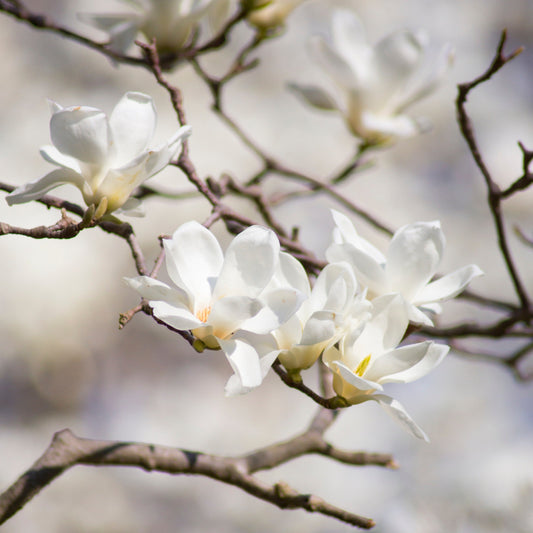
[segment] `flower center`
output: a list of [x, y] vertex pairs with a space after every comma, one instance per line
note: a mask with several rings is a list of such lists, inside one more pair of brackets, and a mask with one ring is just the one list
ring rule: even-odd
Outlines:
[[197, 310], [196, 316], [201, 322], [205, 323], [207, 320], [211, 311], [211, 306], [208, 306], [204, 308], [198, 311]]
[[369, 354], [361, 361], [355, 370], [355, 374], [360, 377], [364, 377], [363, 376], [369, 365], [371, 358], [371, 354]]

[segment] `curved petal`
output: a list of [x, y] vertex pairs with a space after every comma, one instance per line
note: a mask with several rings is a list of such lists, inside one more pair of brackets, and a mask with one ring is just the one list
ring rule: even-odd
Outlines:
[[196, 221], [190, 221], [179, 227], [174, 233], [172, 239], [165, 239], [163, 243], [166, 251], [166, 264], [169, 275], [174, 283], [189, 294], [193, 303], [195, 312], [211, 304], [212, 291], [223, 264], [223, 253], [217, 240], [212, 233]]
[[260, 226], [251, 226], [235, 237], [227, 249], [223, 265], [213, 295], [215, 299], [228, 295], [240, 295], [252, 297], [257, 297], [270, 281], [275, 271], [279, 253], [279, 242], [276, 236], [272, 231]]
[[329, 75], [336, 84], [343, 90], [358, 90], [361, 82], [354, 71], [351, 64], [333, 47], [322, 38], [317, 37], [310, 40], [310, 51], [312, 56]]
[[339, 107], [334, 98], [330, 96], [327, 92], [320, 88], [315, 86], [290, 83], [288, 86], [292, 92], [293, 92], [313, 107], [324, 110], [339, 110]]
[[175, 289], [158, 280], [145, 276], [140, 276], [132, 278], [123, 277], [123, 280], [128, 286], [138, 292], [141, 297], [149, 301], [163, 301], [171, 305], [178, 307], [189, 308], [188, 295], [181, 289]]
[[473, 278], [483, 275], [483, 271], [476, 265], [468, 265], [442, 277], [442, 278], [430, 283], [421, 290], [417, 295], [413, 303], [417, 305], [423, 305], [429, 303], [437, 302], [452, 298], [463, 291]]
[[332, 23], [333, 41], [335, 46], [345, 58], [354, 61], [352, 62], [365, 60], [369, 53], [369, 47], [367, 43], [364, 26], [354, 12], [348, 9], [334, 9], [332, 16]]
[[361, 391], [383, 390], [382, 386], [378, 383], [363, 378], [357, 375], [347, 366], [343, 362], [339, 361], [333, 361], [332, 366], [336, 367], [341, 377], [348, 383], [356, 388]]
[[289, 319], [297, 310], [301, 304], [302, 300], [302, 294], [295, 290], [282, 288], [270, 291], [266, 294], [262, 295], [261, 299], [266, 305], [254, 316], [249, 319], [241, 325], [241, 329], [260, 334], [265, 334], [271, 332]]
[[426, 52], [425, 64], [423, 69], [417, 76], [417, 82], [408, 88], [397, 103], [396, 110], [400, 113], [417, 101], [423, 98], [433, 91], [440, 83], [453, 62], [454, 56], [454, 52], [453, 47], [449, 44], [445, 44], [438, 52], [435, 57], [434, 53], [430, 58]]
[[396, 294], [382, 296], [374, 300], [374, 306], [371, 319], [365, 325], [361, 333], [355, 338], [355, 342], [350, 346], [345, 346], [344, 360], [352, 367], [356, 368], [360, 361], [369, 355], [374, 359], [394, 348], [401, 342], [408, 325], [408, 318], [403, 298]]
[[409, 302], [415, 299], [418, 293], [427, 283], [435, 273], [442, 256], [445, 242], [443, 234], [438, 221], [432, 222], [420, 222], [404, 226], [397, 231], [390, 243], [387, 253], [387, 261], [385, 270], [387, 279], [388, 290], [402, 293]]
[[147, 179], [161, 171], [177, 154], [180, 149], [183, 142], [190, 136], [192, 129], [190, 126], [182, 126], [168, 141], [157, 148], [149, 152], [149, 157], [146, 163], [145, 171]]
[[197, 328], [203, 327], [206, 325], [192, 314], [188, 308], [184, 307], [178, 307], [163, 301], [150, 301], [150, 307], [152, 308], [154, 316], [155, 316], [167, 324], [179, 330], [184, 331], [191, 330]]
[[335, 317], [334, 313], [326, 311], [316, 311], [307, 321], [304, 327], [299, 344], [306, 345], [314, 345], [328, 341], [334, 337], [336, 330], [334, 321]]
[[17, 188], [12, 192], [6, 196], [6, 200], [9, 205], [19, 204], [29, 202], [40, 198], [49, 191], [61, 185], [70, 183], [76, 186], [83, 192], [84, 188], [86, 184], [82, 176], [72, 170], [65, 168], [60, 168], [51, 172], [39, 179], [25, 184]]
[[380, 394], [374, 394], [361, 397], [361, 402], [371, 400], [375, 401], [391, 416], [413, 435], [429, 443], [429, 439], [425, 432], [418, 426], [398, 401], [386, 395]]
[[279, 260], [273, 280], [278, 282], [273, 284], [274, 287], [283, 288], [290, 287], [301, 293], [304, 297], [308, 297], [311, 291], [308, 276], [304, 268], [300, 262], [291, 255], [285, 252], [281, 252], [279, 255]]
[[[406, 383], [414, 381], [426, 375], [440, 364], [449, 351], [449, 346], [434, 343], [430, 341], [407, 346], [395, 350], [396, 354], [394, 356], [396, 364], [392, 363], [388, 365], [384, 365], [382, 371], [391, 371], [391, 373], [380, 380], [380, 383]], [[406, 365], [403, 370], [401, 369], [402, 363]], [[382, 363], [380, 358], [376, 363]], [[397, 370], [394, 374], [394, 366]], [[371, 372], [375, 371], [372, 367]]]
[[[398, 382], [414, 381], [409, 379], [411, 375], [409, 371], [431, 352], [435, 353], [431, 348], [434, 343], [427, 341], [420, 343], [407, 345], [390, 351], [371, 361], [365, 376], [369, 379], [383, 383], [391, 381]], [[388, 380], [393, 375], [394, 379]], [[420, 378], [423, 374], [417, 374]], [[405, 381], [401, 380], [405, 377]]]
[[236, 394], [248, 391], [259, 386], [262, 382], [263, 378], [259, 355], [252, 345], [240, 339], [219, 340], [221, 348], [224, 352], [239, 382], [234, 381], [230, 382], [227, 391], [228, 394]]
[[350, 243], [341, 245], [337, 244], [333, 244], [327, 249], [326, 254], [327, 259], [331, 263], [346, 261], [351, 265], [355, 272], [357, 280], [372, 292], [378, 295], [387, 292], [386, 279], [385, 272], [382, 265], [364, 251]]
[[385, 109], [390, 114], [394, 114], [398, 105], [395, 97], [396, 93], [403, 93], [405, 87], [421, 65], [423, 54], [423, 47], [414, 34], [408, 31], [402, 31], [390, 35], [381, 40], [374, 48], [373, 66], [375, 70], [375, 83], [372, 99], [375, 103], [381, 102], [381, 109]]
[[310, 306], [313, 311], [323, 309], [340, 312], [352, 301], [357, 287], [357, 282], [350, 266], [346, 261], [341, 263], [330, 263], [324, 267], [317, 278], [310, 297]]
[[214, 301], [206, 323], [213, 327], [213, 334], [219, 339], [225, 339], [237, 330], [243, 329], [248, 319], [255, 316], [261, 311], [262, 307], [261, 303], [257, 300], [251, 298], [240, 296], [228, 296]]
[[77, 173], [81, 174], [81, 169], [78, 160], [74, 158], [65, 155], [58, 151], [53, 145], [47, 145], [40, 148], [40, 155], [48, 162], [61, 167], [71, 169]]
[[357, 132], [360, 136], [374, 142], [382, 142], [393, 141], [396, 139], [412, 137], [420, 133], [420, 126], [417, 121], [405, 115], [394, 116], [392, 115], [380, 115], [367, 111], [361, 111], [357, 109], [354, 118], [349, 114], [348, 120], [350, 125], [354, 124], [358, 131]]
[[109, 122], [116, 151], [113, 166], [121, 166], [129, 162], [146, 149], [154, 134], [156, 122], [156, 111], [151, 97], [139, 92], [127, 92], [116, 105], [110, 117]]
[[78, 106], [63, 109], [54, 113], [50, 121], [50, 131], [52, 142], [60, 152], [81, 161], [103, 167], [109, 157], [112, 138], [107, 117], [103, 112], [95, 108], [83, 106]]
[[345, 243], [350, 243], [374, 259], [378, 263], [383, 265], [386, 261], [385, 256], [375, 247], [366, 240], [358, 235], [353, 223], [347, 216], [340, 212], [333, 209], [331, 211], [340, 239], [334, 241], [340, 244]]

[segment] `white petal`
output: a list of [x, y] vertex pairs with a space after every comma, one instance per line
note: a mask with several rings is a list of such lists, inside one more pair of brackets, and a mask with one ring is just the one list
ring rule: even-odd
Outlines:
[[374, 259], [378, 264], [384, 264], [386, 260], [384, 255], [379, 250], [366, 240], [358, 235], [357, 231], [356, 231], [352, 221], [345, 215], [338, 211], [332, 209], [331, 211], [334, 221], [342, 239], [339, 243], [350, 243]]
[[357, 116], [353, 119], [357, 125], [359, 135], [364, 138], [370, 141], [383, 142], [393, 141], [397, 139], [408, 138], [417, 135], [421, 130], [418, 121], [404, 115], [395, 116], [391, 115], [379, 115], [372, 112], [366, 111], [359, 112], [358, 109]]
[[376, 261], [375, 258], [350, 243], [345, 244], [331, 244], [326, 253], [327, 260], [332, 263], [346, 261], [351, 265], [355, 272], [357, 278], [361, 285], [368, 287], [369, 291], [379, 295], [387, 291], [385, 272], [381, 264]]
[[279, 260], [273, 282], [277, 280], [278, 284], [273, 284], [273, 286], [278, 288], [282, 287], [285, 288], [288, 286], [299, 292], [306, 297], [308, 297], [311, 291], [308, 276], [302, 264], [295, 258], [291, 255], [285, 252], [281, 252], [279, 255]]
[[179, 227], [173, 235], [172, 239], [163, 241], [166, 252], [166, 260], [167, 270], [173, 282], [188, 293], [195, 306], [195, 312], [211, 304], [212, 291], [223, 263], [223, 253], [217, 240], [213, 234], [199, 223], [191, 220]]
[[339, 50], [345, 58], [353, 58], [353, 62], [361, 61], [368, 52], [368, 47], [365, 34], [365, 30], [360, 20], [353, 11], [346, 9], [334, 9], [332, 17], [332, 27], [334, 44], [337, 50]]
[[146, 276], [140, 276], [132, 278], [123, 278], [124, 282], [131, 288], [137, 291], [141, 296], [143, 298], [149, 301], [164, 301], [171, 305], [188, 308], [189, 307], [188, 296], [184, 291], [178, 288], [172, 288], [160, 281]]
[[[410, 372], [421, 360], [425, 358], [429, 351], [433, 352], [431, 349], [433, 343], [427, 341], [420, 343], [407, 345], [390, 351], [381, 355], [370, 362], [370, 365], [365, 375], [369, 379], [383, 383], [392, 381], [397, 383], [412, 381]], [[395, 379], [389, 379], [392, 375]], [[421, 375], [416, 376], [421, 378]]]
[[302, 301], [302, 297], [301, 293], [293, 289], [283, 289], [269, 291], [261, 296], [261, 300], [265, 303], [264, 307], [253, 317], [248, 320], [241, 325], [241, 329], [260, 334], [265, 334], [270, 332], [277, 328], [291, 318], [300, 306]]
[[274, 273], [279, 253], [279, 241], [272, 231], [260, 226], [251, 226], [235, 237], [226, 251], [224, 263], [214, 291], [214, 298], [220, 298], [226, 295], [240, 295], [252, 297], [257, 297], [270, 281]]
[[310, 51], [313, 57], [338, 85], [342, 90], [357, 90], [360, 82], [357, 78], [357, 74], [353, 69], [350, 63], [334, 48], [321, 37], [310, 39]]
[[379, 403], [380, 406], [414, 436], [423, 440], [429, 443], [429, 439], [425, 432], [418, 426], [398, 401], [388, 396], [381, 394], [375, 394], [362, 397], [362, 401], [373, 400]]
[[334, 99], [325, 91], [318, 87], [314, 86], [292, 83], [288, 85], [291, 90], [309, 104], [314, 107], [325, 110], [340, 110]]
[[67, 156], [58, 151], [54, 146], [50, 145], [45, 146], [41, 147], [40, 152], [41, 156], [48, 162], [65, 168], [71, 169], [77, 173], [81, 174], [81, 171], [79, 163], [77, 159]]
[[336, 330], [334, 321], [335, 317], [334, 313], [327, 311], [316, 311], [307, 321], [304, 327], [299, 343], [303, 345], [312, 345], [324, 342], [330, 340], [335, 334]]
[[228, 296], [214, 301], [211, 311], [207, 320], [208, 324], [213, 327], [213, 333], [217, 338], [222, 339], [226, 338], [237, 330], [245, 327], [248, 319], [257, 315], [262, 308], [261, 303], [257, 300], [248, 297], [238, 296]]
[[84, 162], [102, 166], [106, 163], [111, 151], [110, 146], [112, 139], [106, 115], [98, 109], [84, 106], [66, 108], [54, 113], [50, 121], [50, 130], [52, 142], [60, 152]]
[[[406, 383], [414, 381], [426, 375], [440, 364], [449, 351], [449, 346], [429, 341], [417, 344], [405, 346], [394, 351], [402, 353], [395, 353], [396, 361], [401, 360], [407, 365], [405, 369], [392, 373], [380, 380], [380, 383]], [[394, 371], [392, 364], [387, 368], [383, 367], [382, 371]], [[380, 359], [377, 363], [382, 363]], [[399, 369], [401, 365], [395, 367]], [[375, 371], [372, 367], [371, 372]]]
[[256, 350], [251, 344], [239, 339], [219, 340], [221, 348], [224, 352], [234, 372], [238, 382], [235, 379], [228, 383], [227, 394], [233, 394], [244, 393], [260, 385], [263, 379], [262, 370], [260, 362], [260, 358]]
[[389, 291], [401, 292], [407, 300], [411, 301], [416, 298], [418, 292], [425, 286], [435, 273], [442, 256], [445, 242], [443, 234], [438, 221], [432, 222], [420, 222], [404, 226], [397, 231], [392, 239], [387, 252], [386, 274]]
[[344, 380], [351, 385], [355, 387], [360, 391], [383, 390], [382, 386], [377, 383], [363, 378], [355, 374], [350, 368], [340, 361], [335, 361], [331, 364], [338, 369], [339, 373]]
[[380, 297], [373, 301], [374, 306], [371, 319], [366, 323], [362, 332], [356, 338], [352, 346], [345, 344], [344, 360], [354, 369], [366, 356], [370, 355], [375, 358], [395, 348], [401, 341], [408, 325], [408, 318], [402, 296], [393, 294]]
[[323, 309], [340, 312], [352, 301], [357, 287], [357, 283], [351, 268], [347, 262], [341, 263], [331, 263], [325, 266], [318, 276], [312, 291], [310, 299], [310, 306], [313, 311]]
[[476, 265], [468, 265], [451, 273], [446, 275], [439, 279], [430, 283], [419, 292], [416, 298], [413, 302], [417, 305], [422, 305], [435, 302], [442, 301], [446, 299], [452, 298], [464, 290], [473, 278], [483, 275], [483, 271]]
[[49, 191], [61, 185], [70, 183], [76, 186], [83, 192], [85, 181], [81, 176], [72, 170], [65, 168], [60, 168], [51, 172], [39, 179], [25, 184], [17, 188], [12, 192], [6, 196], [6, 200], [9, 205], [19, 204], [28, 202], [39, 199]]
[[116, 150], [113, 166], [124, 166], [146, 149], [154, 133], [156, 122], [156, 113], [152, 98], [142, 93], [136, 92], [127, 92], [115, 107], [110, 117], [109, 122]]
[[177, 154], [181, 148], [182, 142], [186, 140], [190, 135], [192, 131], [191, 126], [182, 126], [168, 141], [157, 148], [150, 151], [145, 170], [147, 177], [146, 179], [156, 174], [169, 164], [170, 161], [177, 156]]
[[372, 98], [374, 102], [381, 101], [381, 108], [386, 108], [391, 115], [396, 112], [405, 90], [405, 86], [409, 83], [410, 79], [420, 66], [423, 56], [423, 48], [412, 32], [402, 31], [387, 36], [376, 45], [374, 49], [373, 67], [375, 68], [376, 76], [375, 92]]
[[199, 320], [192, 314], [188, 308], [184, 307], [178, 307], [163, 301], [150, 301], [150, 307], [152, 308], [154, 316], [155, 316], [167, 324], [179, 330], [184, 331], [200, 328], [205, 326], [205, 324]]

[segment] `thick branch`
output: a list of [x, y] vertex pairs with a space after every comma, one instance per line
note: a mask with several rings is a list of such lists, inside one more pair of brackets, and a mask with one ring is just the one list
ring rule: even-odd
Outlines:
[[174, 448], [149, 444], [111, 441], [101, 441], [79, 438], [68, 429], [56, 433], [49, 447], [37, 462], [0, 496], [0, 524], [4, 523], [44, 488], [68, 469], [76, 465], [111, 466], [129, 466], [141, 468], [145, 470], [176, 474], [202, 475], [238, 487], [256, 497], [284, 509], [301, 509], [333, 517], [346, 523], [366, 529], [373, 527], [373, 520], [349, 512], [334, 506], [315, 496], [307, 494], [301, 494], [282, 482], [271, 486], [250, 475], [246, 470], [244, 462], [240, 459], [222, 457]]

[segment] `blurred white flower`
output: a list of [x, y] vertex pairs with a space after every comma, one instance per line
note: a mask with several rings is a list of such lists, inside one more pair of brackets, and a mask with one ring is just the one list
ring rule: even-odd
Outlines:
[[251, 10], [247, 16], [247, 20], [253, 25], [259, 29], [265, 31], [283, 26], [288, 15], [299, 5], [306, 0], [251, 0]]
[[398, 32], [386, 37], [374, 46], [368, 44], [361, 22], [353, 12], [345, 9], [336, 9], [332, 18], [332, 39], [331, 43], [318, 36], [312, 42], [313, 56], [334, 81], [342, 94], [342, 103], [319, 87], [291, 84], [292, 89], [314, 107], [340, 112], [352, 133], [370, 144], [380, 144], [415, 135], [422, 129], [422, 123], [403, 114], [408, 107], [434, 90], [443, 77], [452, 59], [451, 47], [446, 46], [437, 52], [430, 49], [425, 36], [407, 31]]
[[451, 298], [462, 292], [472, 279], [483, 273], [476, 265], [469, 265], [461, 268], [434, 281], [431, 281], [441, 260], [445, 244], [444, 236], [438, 221], [413, 223], [402, 227], [394, 235], [389, 245], [386, 256], [364, 239], [358, 235], [351, 221], [344, 215], [336, 211], [332, 210], [336, 226], [334, 233], [334, 242], [325, 253], [329, 262], [347, 261], [353, 267], [356, 277], [361, 284], [368, 288], [368, 296], [371, 301], [378, 296], [391, 293], [399, 293], [406, 301], [409, 319], [415, 323], [432, 325], [432, 322], [424, 312], [436, 313], [440, 312], [440, 307], [437, 303]]
[[203, 18], [207, 19], [211, 33], [218, 31], [227, 17], [231, 0], [122, 0], [136, 8], [136, 12], [113, 14], [80, 14], [79, 17], [84, 21], [108, 33], [110, 37], [108, 48], [123, 55], [133, 43], [138, 33], [142, 33], [150, 43], [155, 37], [158, 53], [176, 53], [185, 47], [199, 28]]
[[141, 215], [139, 200], [129, 198], [134, 189], [164, 168], [180, 149], [182, 141], [190, 135], [190, 126], [183, 126], [165, 143], [155, 149], [149, 150], [148, 145], [153, 136], [156, 122], [156, 113], [151, 97], [137, 92], [127, 92], [115, 107], [109, 119], [100, 109], [82, 106], [64, 108], [51, 101], [52, 116], [50, 122], [51, 139], [54, 146], [45, 146], [39, 151], [45, 160], [60, 167], [39, 179], [19, 187], [5, 198], [9, 205], [24, 203], [38, 199], [51, 189], [67, 183], [73, 184], [80, 190], [87, 205], [103, 206], [106, 214], [119, 209], [132, 215]]
[[[326, 347], [335, 343], [346, 330], [360, 328], [369, 314], [370, 303], [365, 300], [364, 295], [357, 292], [357, 284], [351, 268], [347, 263], [329, 264], [319, 273], [312, 290], [310, 290], [308, 277], [300, 263], [288, 254], [282, 254], [283, 273], [276, 275], [282, 278], [282, 284], [296, 287], [306, 298], [296, 313], [286, 322], [273, 332], [281, 351], [278, 358], [288, 371], [297, 371], [311, 367]], [[282, 275], [288, 272], [288, 277]]]
[[333, 373], [333, 386], [336, 393], [350, 404], [359, 404], [370, 400], [375, 401], [412, 433], [419, 438], [428, 440], [426, 435], [411, 418], [397, 400], [381, 393], [384, 383], [407, 383], [423, 377], [440, 363], [448, 351], [450, 347], [428, 341], [396, 348], [403, 338], [409, 322], [403, 299], [398, 295], [385, 295], [374, 300], [373, 305], [372, 318], [366, 323], [362, 332], [350, 333], [340, 340], [337, 347], [333, 346], [324, 351], [323, 360]]
[[148, 300], [155, 316], [167, 324], [179, 330], [190, 330], [197, 340], [196, 348], [223, 349], [236, 375], [227, 388], [228, 393], [246, 392], [259, 385], [277, 354], [274, 339], [269, 334], [292, 315], [301, 303], [301, 296], [298, 290], [291, 287], [279, 287], [265, 290], [277, 267], [279, 259], [279, 241], [272, 231], [259, 226], [249, 227], [233, 239], [224, 255], [217, 240], [211, 232], [197, 222], [191, 221], [180, 226], [170, 240], [164, 240], [167, 270], [176, 288], [170, 287], [164, 283], [146, 276], [126, 279], [127, 284]]

